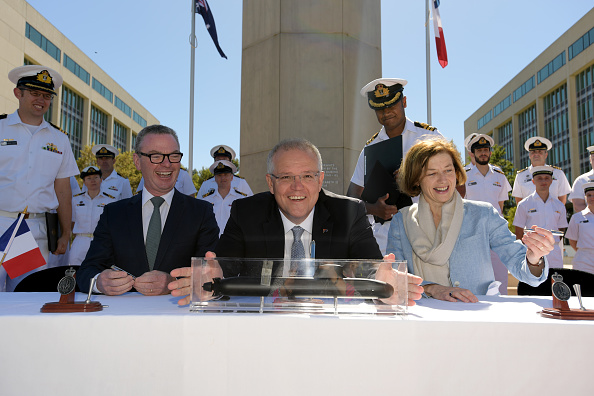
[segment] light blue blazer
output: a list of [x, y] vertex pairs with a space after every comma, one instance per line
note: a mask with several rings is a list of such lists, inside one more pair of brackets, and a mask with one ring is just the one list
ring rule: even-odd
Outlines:
[[[548, 275], [548, 263], [545, 257], [545, 267], [541, 277], [536, 277], [531, 274], [525, 258], [527, 249], [509, 230], [507, 221], [501, 217], [491, 204], [482, 202], [463, 200], [464, 208], [463, 221], [460, 233], [449, 260], [450, 272], [450, 279], [453, 285], [470, 290], [474, 295], [485, 295], [490, 284], [495, 280], [491, 261], [490, 250], [495, 251], [513, 276], [520, 280], [532, 286], [536, 286], [546, 280]], [[404, 229], [402, 214], [398, 212], [392, 219], [388, 235], [387, 252], [395, 255], [396, 260], [406, 260], [409, 272], [414, 273], [412, 248]]]

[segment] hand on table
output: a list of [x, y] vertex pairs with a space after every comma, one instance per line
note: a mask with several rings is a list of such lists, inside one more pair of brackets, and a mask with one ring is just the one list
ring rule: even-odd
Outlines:
[[478, 299], [473, 293], [466, 289], [455, 287], [444, 286], [437, 284], [428, 284], [424, 286], [427, 294], [436, 299], [453, 302], [457, 302], [474, 303], [478, 302]]
[[[167, 286], [173, 296], [178, 297], [185, 297], [177, 301], [179, 306], [186, 305], [191, 302], [191, 297], [192, 267], [183, 267], [172, 270], [170, 276], [178, 279], [173, 281]], [[211, 281], [215, 278], [223, 278], [223, 273], [221, 268], [216, 260], [216, 254], [212, 252], [207, 252], [205, 258], [213, 260], [207, 260], [207, 265], [201, 268], [194, 269], [202, 273], [196, 273], [195, 276], [201, 276], [205, 282]], [[208, 292], [200, 289], [200, 300], [205, 301], [212, 298], [212, 292]]]
[[117, 271], [110, 269], [106, 269], [98, 275], [96, 286], [100, 292], [106, 295], [120, 295], [131, 290], [134, 285], [134, 280], [132, 276], [127, 274], [125, 271]]
[[[404, 280], [402, 279], [403, 275], [394, 269], [389, 261], [394, 261], [394, 254], [389, 254], [384, 257], [384, 260], [388, 260], [380, 265], [375, 275], [375, 279], [388, 283], [394, 288], [394, 294], [389, 298], [380, 300], [383, 302], [391, 305], [403, 303], [399, 300], [398, 289], [398, 282], [402, 283]], [[406, 278], [408, 293], [408, 306], [416, 305], [415, 300], [418, 300], [422, 297], [423, 287], [419, 285], [422, 283], [422, 278], [412, 274], [406, 274]]]
[[135, 279], [134, 284], [135, 289], [142, 294], [147, 296], [152, 295], [152, 296], [159, 295], [169, 294], [168, 286], [173, 280], [172, 276], [164, 272], [156, 270], [147, 272]]

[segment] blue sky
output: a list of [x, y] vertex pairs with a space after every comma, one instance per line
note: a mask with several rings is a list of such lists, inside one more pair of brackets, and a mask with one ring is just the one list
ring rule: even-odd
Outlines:
[[[162, 124], [172, 127], [180, 136], [183, 152], [188, 155], [190, 56], [189, 36], [191, 31], [191, 1], [121, 0], [82, 1], [78, 0], [29, 0], [30, 4], [160, 120]], [[432, 124], [462, 149], [464, 120], [593, 7], [591, 0], [491, 1], [461, 0], [442, 0], [440, 10], [450, 64], [443, 70], [437, 62], [433, 37], [431, 37], [432, 105]], [[197, 36], [194, 129], [194, 168], [208, 167], [213, 161], [208, 152], [214, 144], [227, 143], [239, 152], [242, 0], [209, 0], [216, 22], [220, 43], [229, 60], [220, 58], [199, 15], [196, 19]], [[382, 0], [382, 61], [384, 77], [401, 77], [410, 81], [405, 89], [407, 100], [407, 116], [413, 120], [426, 121], [426, 102], [424, 1]], [[221, 85], [231, 92], [226, 98], [227, 108], [216, 107], [213, 99], [220, 95]], [[369, 130], [370, 137], [377, 130]]]

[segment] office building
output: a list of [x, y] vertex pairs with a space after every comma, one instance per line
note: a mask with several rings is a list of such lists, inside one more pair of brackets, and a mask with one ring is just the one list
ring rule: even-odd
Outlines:
[[134, 147], [136, 134], [145, 126], [159, 123], [157, 119], [46, 19], [24, 0], [0, 0], [0, 59], [0, 114], [14, 112], [18, 107], [18, 102], [13, 93], [14, 84], [7, 79], [8, 71], [24, 64], [41, 64], [56, 70], [63, 76], [64, 82], [46, 115], [47, 120], [60, 127], [68, 133], [75, 157], [79, 156], [82, 146], [103, 143], [111, 144], [122, 151], [129, 151]]
[[553, 143], [553, 148], [549, 153], [547, 163], [562, 168], [570, 182], [583, 173], [590, 170], [589, 156], [586, 151], [587, 146], [594, 145], [594, 115], [593, 106], [594, 84], [594, 9], [592, 9], [527, 66], [464, 122], [464, 137], [476, 132], [491, 135], [497, 144], [505, 148], [507, 159], [511, 161], [516, 169], [522, 169], [531, 164], [523, 143], [531, 136], [544, 136]]

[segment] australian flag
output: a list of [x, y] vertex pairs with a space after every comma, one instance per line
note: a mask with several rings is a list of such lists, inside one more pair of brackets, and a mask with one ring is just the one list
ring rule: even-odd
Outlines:
[[204, 20], [207, 29], [221, 57], [227, 59], [227, 57], [222, 50], [219, 44], [218, 39], [214, 18], [210, 8], [208, 4], [207, 0], [195, 0], [195, 12], [201, 15]]

